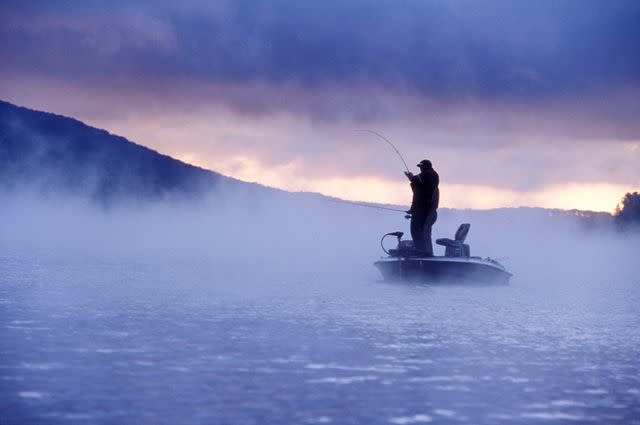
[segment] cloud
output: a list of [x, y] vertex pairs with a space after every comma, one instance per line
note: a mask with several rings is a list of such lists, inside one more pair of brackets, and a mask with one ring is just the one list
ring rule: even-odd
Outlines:
[[623, 188], [639, 184], [640, 98], [640, 27], [640, 3], [623, 0], [606, 4], [600, 1], [514, 2], [504, 0], [468, 2], [430, 1], [343, 1], [303, 2], [292, 0], [259, 1], [116, 1], [108, 2], [3, 2], [0, 7], [0, 97], [16, 103], [70, 115], [161, 151], [234, 176], [280, 184], [290, 187], [338, 187], [351, 178], [356, 193], [359, 181], [395, 181], [403, 168], [392, 151], [352, 130], [371, 127], [395, 141], [411, 165], [426, 156], [434, 159], [448, 183], [469, 188], [490, 187], [502, 194], [537, 193], [556, 184], [607, 184]]
[[[482, 98], [527, 102], [531, 99], [579, 96], [583, 90], [601, 86], [637, 84], [640, 68], [637, 52], [640, 30], [636, 24], [640, 7], [635, 1], [621, 1], [605, 5], [598, 1], [515, 3], [506, 1], [452, 2], [436, 1], [374, 2], [333, 0], [309, 3], [292, 0], [260, 1], [220, 1], [216, 8], [194, 1], [178, 6], [169, 2], [61, 2], [30, 3], [6, 2], [2, 8], [2, 53], [11, 72], [61, 73], [70, 78], [107, 78], [114, 75], [135, 80], [142, 73], [161, 79], [187, 79], [210, 84], [265, 83], [278, 86], [295, 83], [304, 88], [331, 86], [347, 87], [359, 83], [441, 99]], [[35, 57], [53, 50], [60, 54]]]
[[[603, 6], [600, 1], [515, 3], [501, 0], [472, 2], [418, 1], [345, 2], [336, 0], [309, 3], [290, 0], [263, 1], [253, 0], [210, 2], [118, 1], [108, 2], [4, 2], [0, 7], [0, 74], [5, 80], [46, 79], [59, 83], [117, 92], [149, 102], [169, 101], [186, 104], [219, 104], [245, 116], [284, 112], [308, 115], [312, 120], [329, 122], [349, 120], [360, 122], [390, 120], [406, 115], [439, 116], [453, 109], [482, 111], [515, 108], [521, 116], [536, 117], [547, 109], [562, 114], [566, 124], [561, 130], [578, 132], [585, 120], [593, 123], [586, 131], [606, 131], [608, 137], [637, 139], [640, 133], [635, 117], [640, 113], [640, 55], [640, 28], [635, 24], [640, 16], [640, 3], [624, 0]], [[542, 127], [562, 127], [553, 122]]]

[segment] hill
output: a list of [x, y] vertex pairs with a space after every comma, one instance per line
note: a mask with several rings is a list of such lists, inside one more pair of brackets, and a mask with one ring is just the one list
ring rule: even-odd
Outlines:
[[29, 188], [45, 194], [62, 194], [85, 197], [107, 204], [111, 204], [120, 200], [136, 201], [155, 200], [170, 197], [193, 198], [226, 183], [235, 184], [240, 183], [214, 172], [187, 164], [103, 130], [91, 127], [75, 119], [16, 106], [0, 100], [0, 191], [19, 191]]

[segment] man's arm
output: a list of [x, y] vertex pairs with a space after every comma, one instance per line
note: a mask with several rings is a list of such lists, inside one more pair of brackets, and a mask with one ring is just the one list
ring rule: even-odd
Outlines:
[[422, 179], [420, 175], [415, 175], [412, 173], [408, 171], [404, 172], [404, 173], [407, 177], [411, 183], [422, 183]]

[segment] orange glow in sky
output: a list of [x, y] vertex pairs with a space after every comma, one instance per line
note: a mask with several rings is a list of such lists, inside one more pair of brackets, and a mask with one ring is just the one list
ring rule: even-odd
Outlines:
[[[326, 195], [348, 200], [387, 204], [408, 205], [411, 201], [411, 190], [405, 179], [401, 174], [395, 181], [372, 176], [315, 178], [292, 177], [299, 168], [295, 162], [285, 166], [268, 168], [248, 157], [238, 157], [221, 161], [213, 159], [203, 160], [193, 153], [175, 154], [177, 159], [206, 168], [214, 169], [221, 173], [244, 181], [257, 183], [290, 191], [300, 191], [317, 192]], [[633, 191], [634, 187], [605, 183], [576, 183], [554, 184], [535, 191], [523, 192], [480, 185], [456, 184], [446, 183], [446, 175], [441, 175], [441, 207], [464, 209], [486, 209], [525, 206], [564, 209], [574, 209], [613, 212], [624, 193]]]

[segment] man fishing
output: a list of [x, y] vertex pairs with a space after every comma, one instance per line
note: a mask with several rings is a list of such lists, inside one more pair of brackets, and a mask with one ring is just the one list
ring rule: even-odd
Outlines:
[[405, 174], [409, 180], [413, 195], [411, 207], [408, 212], [411, 216], [410, 229], [415, 249], [428, 256], [433, 256], [433, 247], [431, 237], [432, 226], [437, 221], [437, 210], [439, 202], [439, 174], [434, 170], [430, 161], [426, 159], [417, 164], [420, 170], [419, 174], [415, 175], [407, 170]]

